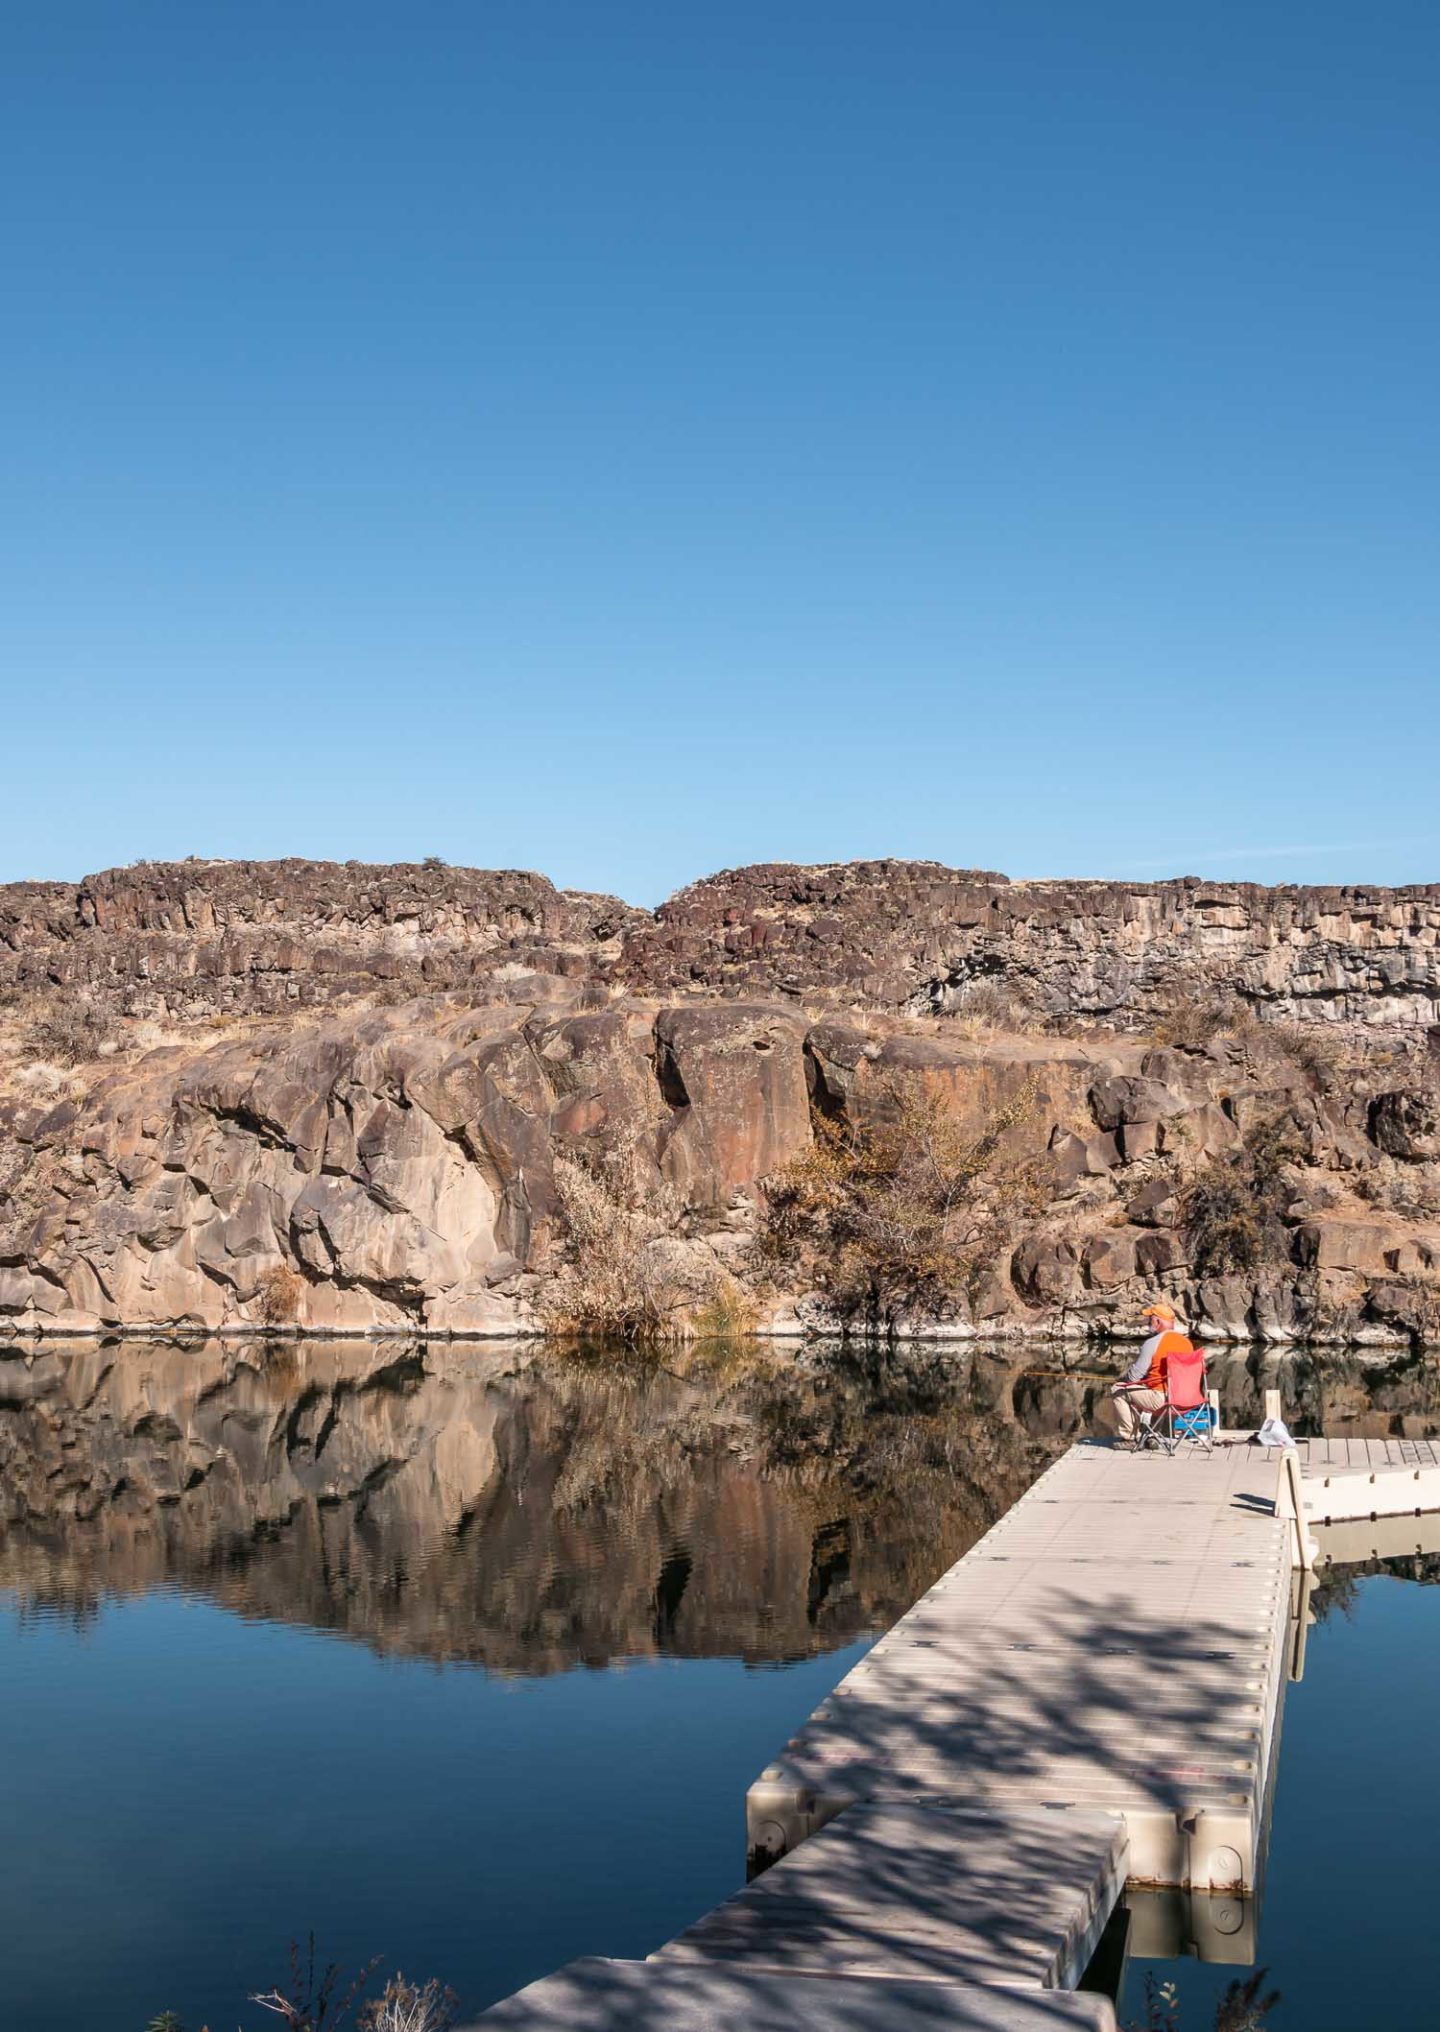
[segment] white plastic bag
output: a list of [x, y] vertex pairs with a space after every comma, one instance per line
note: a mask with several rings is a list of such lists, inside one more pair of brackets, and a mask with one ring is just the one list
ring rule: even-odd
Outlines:
[[1256, 1436], [1259, 1445], [1270, 1448], [1293, 1448], [1296, 1444], [1282, 1420], [1274, 1418], [1266, 1418]]

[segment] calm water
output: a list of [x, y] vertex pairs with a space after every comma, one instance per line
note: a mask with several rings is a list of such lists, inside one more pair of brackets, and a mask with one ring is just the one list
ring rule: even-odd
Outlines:
[[[288, 1940], [313, 1927], [322, 1956], [443, 1975], [472, 2011], [579, 1952], [642, 1954], [736, 1887], [743, 1873], [743, 1793], [751, 1777], [871, 1640], [995, 1519], [1088, 1415], [1100, 1379], [1042, 1371], [996, 1351], [837, 1362], [814, 1374], [750, 1358], [691, 1361], [685, 1374], [505, 1347], [395, 1351], [341, 1343], [262, 1351], [130, 1344], [0, 1351], [0, 1799], [7, 1833], [6, 2021], [31, 2032], [137, 2032], [164, 2007], [220, 2032], [275, 2023], [244, 1997], [283, 1978]], [[1302, 1683], [1290, 1689], [1259, 1953], [1285, 1997], [1273, 2025], [1340, 2032], [1431, 2022], [1440, 1976], [1430, 1914], [1440, 1770], [1425, 1727], [1440, 1665], [1440, 1591], [1384, 1571], [1327, 1588]], [[1375, 1432], [1436, 1430], [1433, 1377], [1297, 1363], [1284, 1384], [1301, 1422]], [[1229, 1971], [1178, 1962], [1185, 2032], [1209, 2023]], [[1225, 1378], [1230, 1415], [1249, 1417], [1269, 1375], [1237, 1359]]]

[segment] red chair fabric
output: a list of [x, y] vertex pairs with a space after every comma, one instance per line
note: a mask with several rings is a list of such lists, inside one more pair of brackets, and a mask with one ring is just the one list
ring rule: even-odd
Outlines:
[[1170, 1406], [1177, 1411], [1195, 1410], [1206, 1402], [1205, 1379], [1205, 1355], [1200, 1349], [1192, 1349], [1187, 1353], [1169, 1355], [1167, 1377], [1167, 1395]]

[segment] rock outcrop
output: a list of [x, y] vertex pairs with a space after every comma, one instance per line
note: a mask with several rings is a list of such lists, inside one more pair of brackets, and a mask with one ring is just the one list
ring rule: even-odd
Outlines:
[[1272, 1014], [1384, 1031], [1422, 1030], [1440, 1022], [1440, 887], [1273, 887], [1185, 879], [1155, 883], [1023, 881], [931, 863], [880, 861], [805, 867], [768, 863], [699, 880], [651, 913], [608, 897], [557, 889], [540, 874], [417, 865], [379, 866], [292, 861], [146, 863], [89, 877], [80, 884], [26, 883], [0, 887], [0, 987], [88, 989], [147, 1013], [251, 1013], [391, 986], [398, 992], [532, 982], [534, 975], [586, 979], [665, 999], [693, 993], [950, 1014], [983, 982], [1003, 984], [1039, 1013], [1120, 1022], [1145, 1019], [1177, 992], [1214, 987]]
[[684, 889], [647, 920], [627, 927], [622, 965], [628, 983], [654, 991], [773, 992], [940, 1013], [956, 1010], [979, 982], [1001, 983], [1041, 1013], [1107, 1019], [1145, 1017], [1180, 990], [1220, 989], [1277, 1015], [1378, 1028], [1421, 1029], [1440, 1022], [1440, 884], [1401, 889], [1268, 887], [1184, 880], [1158, 883], [1023, 881], [928, 863], [879, 861], [806, 868], [770, 864], [716, 875]]
[[0, 887], [0, 989], [35, 991], [51, 985], [101, 998], [110, 1006], [144, 1016], [254, 1013], [388, 989], [398, 994], [484, 983], [512, 993], [535, 975], [579, 979], [614, 966], [624, 932], [649, 916], [612, 898], [560, 890], [537, 873], [455, 869], [436, 864], [383, 866], [289, 861], [146, 863], [89, 877], [77, 886], [31, 883]]
[[[1006, 1233], [985, 1273], [929, 1314], [892, 1305], [881, 1324], [894, 1331], [1091, 1333], [1133, 1319], [1145, 1294], [1162, 1289], [1212, 1335], [1427, 1341], [1440, 1333], [1440, 1107], [1428, 1030], [1436, 1011], [1440, 893], [1018, 883], [910, 863], [743, 871], [694, 886], [652, 915], [527, 876], [434, 868], [356, 869], [289, 863], [143, 866], [79, 885], [25, 885], [0, 893], [0, 976], [12, 1053], [0, 1093], [0, 1329], [64, 1331], [151, 1327], [498, 1335], [554, 1325], [554, 1292], [576, 1289], [576, 1176], [599, 1180], [585, 1215], [589, 1248], [604, 1250], [605, 1192], [623, 1192], [614, 1245], [692, 1321], [708, 1307], [775, 1333], [837, 1330], [847, 1322], [810, 1268], [760, 1247], [771, 1187], [829, 1121], [859, 1130], [905, 1088], [935, 1095], [968, 1136], [1006, 1120], [1000, 1153], [1033, 1173], [1024, 1228]], [[41, 1005], [52, 1027], [82, 1009], [88, 1026], [58, 1066], [24, 1026]], [[980, 1023], [977, 985], [1000, 982], [1012, 999]], [[1208, 995], [1219, 1013], [1208, 1027], [1173, 1020]]]

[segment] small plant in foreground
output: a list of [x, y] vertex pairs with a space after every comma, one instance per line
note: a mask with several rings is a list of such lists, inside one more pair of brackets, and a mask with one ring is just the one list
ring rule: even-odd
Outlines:
[[[343, 1971], [334, 1961], [317, 1970], [314, 1935], [309, 1935], [304, 1950], [297, 1941], [290, 1944], [288, 1979], [284, 1985], [251, 1995], [249, 2001], [280, 2017], [290, 2032], [335, 2032], [350, 2019], [356, 2032], [451, 2032], [459, 2003], [454, 1992], [433, 1977], [423, 1983], [412, 1983], [398, 1971], [388, 1979], [380, 1993], [361, 2004], [361, 1999], [381, 1959], [372, 1957], [342, 1989]], [[149, 2021], [144, 2032], [186, 2032], [178, 2013], [165, 2010]]]
[[363, 1966], [344, 1991], [339, 1990], [344, 1971], [333, 1961], [317, 1974], [314, 1933], [309, 1934], [304, 1952], [297, 1941], [292, 1941], [289, 1952], [289, 1978], [286, 1987], [252, 1994], [250, 2001], [280, 2016], [291, 2032], [334, 2032], [349, 2016], [378, 1964], [378, 1956]]
[[382, 1994], [362, 2007], [358, 2021], [361, 2032], [449, 2032], [454, 2023], [458, 1999], [434, 1977], [422, 1985], [412, 1984], [398, 1971], [387, 1983]]
[[[1266, 2032], [1266, 2016], [1282, 2001], [1278, 1990], [1261, 1995], [1268, 1971], [1260, 1967], [1247, 1978], [1233, 1980], [1217, 2002], [1213, 2032]], [[1171, 1980], [1160, 1981], [1153, 1971], [1147, 1971], [1144, 1988], [1145, 2017], [1130, 2021], [1125, 2032], [1182, 2032], [1178, 1986]]]

